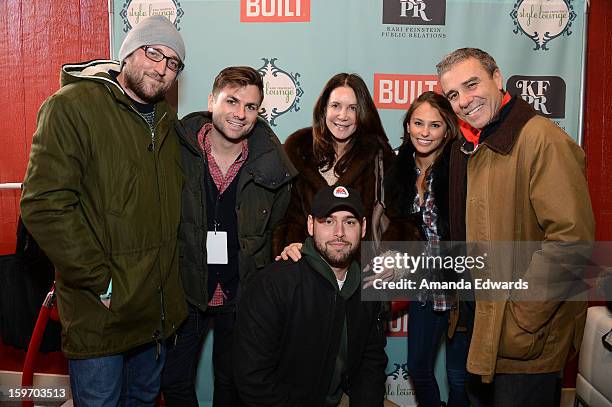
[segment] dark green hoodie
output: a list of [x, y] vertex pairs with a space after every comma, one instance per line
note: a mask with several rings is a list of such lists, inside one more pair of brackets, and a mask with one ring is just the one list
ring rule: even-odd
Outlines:
[[[361, 280], [361, 270], [357, 261], [352, 261], [347, 272], [345, 281], [341, 290], [339, 288], [336, 276], [330, 266], [316, 249], [313, 240], [310, 236], [303, 244], [301, 252], [308, 264], [321, 275], [334, 287], [337, 294], [345, 300], [347, 300], [359, 289]], [[343, 390], [341, 386], [342, 382], [342, 377], [346, 370], [347, 354], [348, 350], [347, 339], [347, 331], [346, 314], [343, 319], [342, 337], [341, 338], [335, 365], [326, 399], [326, 406], [332, 407], [337, 405], [342, 396]]]

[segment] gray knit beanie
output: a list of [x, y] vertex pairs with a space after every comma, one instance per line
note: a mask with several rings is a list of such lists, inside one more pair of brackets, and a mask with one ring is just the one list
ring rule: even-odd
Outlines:
[[124, 61], [127, 57], [140, 47], [147, 45], [164, 45], [174, 50], [183, 63], [185, 59], [185, 46], [182, 37], [173, 24], [166, 17], [160, 16], [152, 16], [142, 20], [126, 36], [121, 46], [118, 57], [121, 63], [121, 68], [123, 67]]

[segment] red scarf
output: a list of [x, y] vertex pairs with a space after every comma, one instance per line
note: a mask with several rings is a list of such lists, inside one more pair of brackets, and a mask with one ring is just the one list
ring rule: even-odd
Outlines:
[[[474, 145], [474, 148], [476, 148], [479, 142], [480, 132], [481, 134], [481, 129], [477, 129], [472, 126], [463, 120], [459, 119], [460, 130], [466, 140]], [[497, 113], [498, 114], [502, 107], [506, 105], [511, 99], [509, 92], [505, 92], [503, 97], [502, 102]]]

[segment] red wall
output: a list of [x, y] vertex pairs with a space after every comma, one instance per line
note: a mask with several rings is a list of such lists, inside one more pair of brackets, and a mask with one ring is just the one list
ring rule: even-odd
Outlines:
[[[59, 72], [62, 64], [100, 58], [109, 58], [108, 0], [1, 0], [0, 8], [0, 89], [2, 89], [4, 102], [0, 111], [0, 183], [22, 181], [27, 164], [32, 135], [35, 129], [37, 111], [42, 102], [59, 87]], [[0, 254], [12, 253], [15, 248], [15, 236], [19, 199], [19, 191], [0, 190]], [[0, 370], [21, 370], [25, 352], [5, 347], [0, 342]], [[61, 373], [67, 368], [60, 352], [39, 357], [36, 370]]]
[[[32, 135], [35, 129], [37, 111], [42, 102], [59, 87], [59, 72], [62, 64], [92, 59], [109, 57], [108, 0], [37, 0], [33, 2], [20, 0], [2, 0], [0, 4], [0, 54], [2, 58], [0, 65], [0, 88], [3, 92], [3, 103], [0, 112], [0, 183], [22, 181], [27, 164]], [[19, 191], [0, 190], [0, 254], [13, 252], [15, 245], [15, 234], [18, 211]]]
[[587, 75], [587, 93], [585, 111], [585, 133], [583, 145], [587, 156], [587, 174], [596, 222], [596, 240], [612, 241], [612, 173], [612, 138], [605, 137], [612, 132], [612, 98], [609, 93], [612, 85], [612, 38], [610, 34], [612, 30], [612, 2], [604, 0], [592, 0], [590, 9], [588, 34]]

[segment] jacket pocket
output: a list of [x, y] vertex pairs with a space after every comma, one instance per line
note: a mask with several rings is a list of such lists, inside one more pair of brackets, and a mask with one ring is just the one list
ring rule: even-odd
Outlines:
[[113, 176], [109, 180], [109, 186], [112, 184], [108, 209], [109, 214], [119, 217], [123, 215], [130, 199], [134, 194], [138, 178], [136, 167], [131, 161], [121, 161], [116, 166], [112, 172]]
[[244, 256], [249, 259], [250, 264], [248, 269], [252, 269], [250, 266], [255, 266], [255, 269], [261, 269], [271, 262], [272, 258], [271, 241], [270, 233], [264, 233], [263, 235], [251, 236], [240, 236], [241, 251]]
[[532, 360], [538, 358], [542, 353], [550, 331], [550, 322], [545, 324], [542, 328], [532, 333], [525, 330], [518, 325], [515, 317], [511, 309], [511, 304], [508, 304], [505, 311], [499, 346], [498, 355], [505, 358], [523, 360]]
[[269, 230], [271, 214], [274, 206], [274, 194], [260, 188], [256, 189], [249, 185], [252, 189], [243, 192], [236, 209], [240, 235], [252, 237], [253, 236], [261, 237]]

